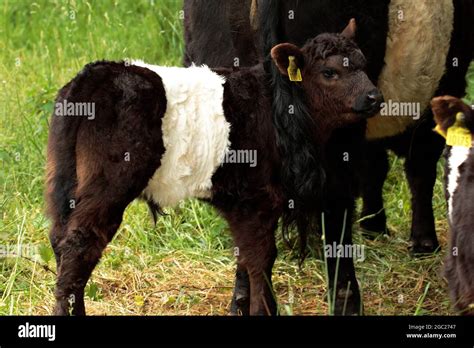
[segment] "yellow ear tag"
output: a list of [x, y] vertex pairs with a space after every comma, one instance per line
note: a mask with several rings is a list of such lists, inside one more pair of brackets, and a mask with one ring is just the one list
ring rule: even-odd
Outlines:
[[449, 127], [447, 131], [446, 144], [450, 146], [457, 146], [468, 147], [468, 148], [472, 146], [472, 136], [468, 129], [465, 127], [464, 120], [464, 113], [460, 112], [456, 114], [456, 120], [453, 126]]
[[289, 65], [287, 70], [290, 81], [299, 82], [303, 81], [302, 80], [301, 72], [299, 68], [297, 67], [294, 56], [290, 56], [288, 57], [289, 61]]

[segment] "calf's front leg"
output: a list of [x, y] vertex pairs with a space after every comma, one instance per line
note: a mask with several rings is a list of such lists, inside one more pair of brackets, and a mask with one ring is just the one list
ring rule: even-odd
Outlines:
[[247, 281], [245, 276], [248, 276], [248, 280], [250, 297], [248, 311], [247, 311], [245, 303], [242, 307], [242, 314], [259, 315], [274, 315], [278, 312], [272, 286], [272, 270], [277, 254], [274, 235], [277, 226], [278, 216], [271, 216], [267, 219], [263, 219], [257, 213], [253, 217], [236, 214], [229, 220], [236, 248], [235, 252], [237, 259], [238, 267], [235, 292], [234, 297], [238, 295], [241, 290], [244, 298], [246, 293], [245, 286]]
[[[354, 266], [354, 254], [345, 254], [345, 250], [357, 250], [352, 242], [352, 207], [342, 207], [332, 206], [331, 209], [326, 210], [324, 216], [324, 222], [325, 248], [328, 278], [329, 283], [328, 288], [330, 301], [331, 311], [334, 315], [358, 315], [363, 313], [360, 293]], [[341, 256], [338, 253], [338, 247], [344, 251]], [[362, 253], [365, 251], [360, 249]]]
[[246, 268], [242, 265], [238, 263], [235, 278], [235, 283], [233, 295], [231, 305], [231, 315], [249, 315], [250, 307], [250, 285], [248, 273]]

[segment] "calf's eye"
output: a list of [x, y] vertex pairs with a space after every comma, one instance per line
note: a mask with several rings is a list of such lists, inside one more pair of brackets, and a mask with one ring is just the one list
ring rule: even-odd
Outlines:
[[338, 77], [338, 76], [337, 72], [333, 69], [324, 69], [322, 72], [323, 76], [327, 79], [334, 79]]

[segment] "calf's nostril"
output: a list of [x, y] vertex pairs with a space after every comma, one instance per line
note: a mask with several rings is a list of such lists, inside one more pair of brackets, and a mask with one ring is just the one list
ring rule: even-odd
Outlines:
[[377, 112], [380, 108], [383, 101], [383, 97], [378, 89], [374, 89], [360, 95], [356, 100], [353, 107], [353, 111], [360, 113], [364, 113], [372, 115]]
[[379, 102], [380, 104], [380, 99], [378, 94], [374, 93], [369, 93], [367, 96], [367, 100], [370, 106], [376, 106]]
[[381, 93], [377, 90], [376, 90], [368, 93], [366, 97], [366, 102], [369, 107], [376, 107], [380, 106], [383, 101], [383, 97]]

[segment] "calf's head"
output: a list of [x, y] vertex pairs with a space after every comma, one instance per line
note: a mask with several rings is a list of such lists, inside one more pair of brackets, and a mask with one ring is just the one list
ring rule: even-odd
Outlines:
[[317, 120], [318, 128], [329, 131], [373, 116], [379, 111], [383, 98], [380, 92], [369, 79], [364, 70], [366, 63], [364, 55], [352, 39], [355, 34], [356, 26], [353, 18], [341, 34], [322, 34], [310, 40], [301, 48], [289, 43], [283, 43], [275, 46], [271, 51], [271, 56], [280, 73], [301, 86], [311, 113]]
[[469, 130], [471, 134], [474, 134], [474, 111], [472, 107], [466, 104], [461, 100], [455, 97], [448, 96], [435, 97], [431, 102], [431, 105], [435, 121], [437, 125], [436, 130], [442, 135], [446, 136], [448, 128], [449, 128], [456, 122], [456, 116], [460, 113], [462, 113], [462, 120], [465, 127]]

